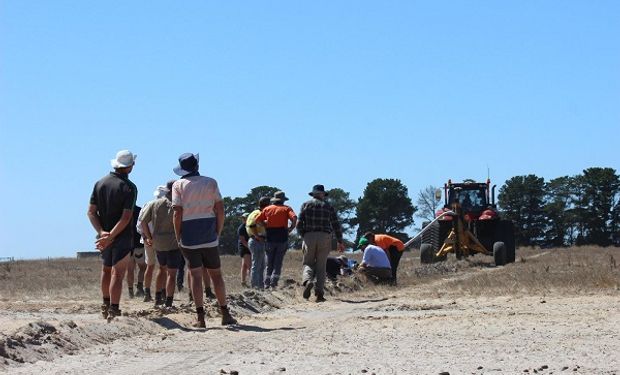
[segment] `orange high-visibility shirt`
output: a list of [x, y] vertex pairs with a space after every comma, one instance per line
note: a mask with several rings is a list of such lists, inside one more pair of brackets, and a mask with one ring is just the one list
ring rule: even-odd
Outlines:
[[375, 240], [375, 244], [381, 248], [386, 252], [391, 246], [395, 246], [397, 250], [402, 252], [404, 249], [404, 243], [400, 240], [394, 237], [388, 235], [382, 234], [375, 234], [374, 236]]

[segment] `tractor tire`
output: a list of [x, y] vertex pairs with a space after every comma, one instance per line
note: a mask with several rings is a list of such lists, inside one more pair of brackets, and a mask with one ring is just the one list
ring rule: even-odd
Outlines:
[[495, 242], [493, 245], [493, 255], [496, 267], [497, 266], [504, 266], [507, 262], [506, 255], [506, 247], [504, 243], [502, 242]]
[[423, 264], [429, 264], [433, 263], [434, 254], [434, 250], [432, 245], [431, 244], [423, 243], [420, 248], [420, 262]]
[[508, 220], [500, 220], [496, 228], [495, 242], [503, 242], [506, 250], [506, 263], [514, 263], [516, 259], [516, 250], [514, 234], [514, 226], [512, 222]]

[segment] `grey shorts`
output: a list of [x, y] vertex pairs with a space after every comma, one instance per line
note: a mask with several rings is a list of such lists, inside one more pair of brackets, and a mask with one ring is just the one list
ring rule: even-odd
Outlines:
[[221, 266], [219, 252], [217, 247], [211, 247], [207, 248], [191, 249], [182, 248], [180, 249], [187, 262], [189, 270], [200, 267], [204, 267], [208, 269], [219, 269]]

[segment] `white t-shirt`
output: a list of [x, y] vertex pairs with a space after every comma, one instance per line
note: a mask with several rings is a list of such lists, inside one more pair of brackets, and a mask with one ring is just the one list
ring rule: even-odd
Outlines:
[[365, 265], [369, 267], [382, 268], [391, 268], [390, 262], [388, 257], [385, 251], [379, 247], [374, 245], [368, 245], [365, 249], [362, 261]]

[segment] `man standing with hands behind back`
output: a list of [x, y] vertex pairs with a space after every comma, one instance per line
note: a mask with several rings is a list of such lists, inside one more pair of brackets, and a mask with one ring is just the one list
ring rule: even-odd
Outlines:
[[137, 187], [129, 180], [128, 176], [132, 171], [137, 156], [125, 149], [117, 153], [115, 159], [111, 160], [111, 165], [115, 170], [101, 179], [94, 186], [87, 215], [91, 224], [97, 233], [96, 247], [102, 253], [103, 263], [101, 277], [101, 289], [103, 297], [102, 314], [104, 318], [111, 319], [122, 314], [119, 305], [122, 290], [122, 284], [128, 266], [130, 253], [134, 246], [134, 226], [130, 225], [132, 221], [134, 208], [137, 197]]

